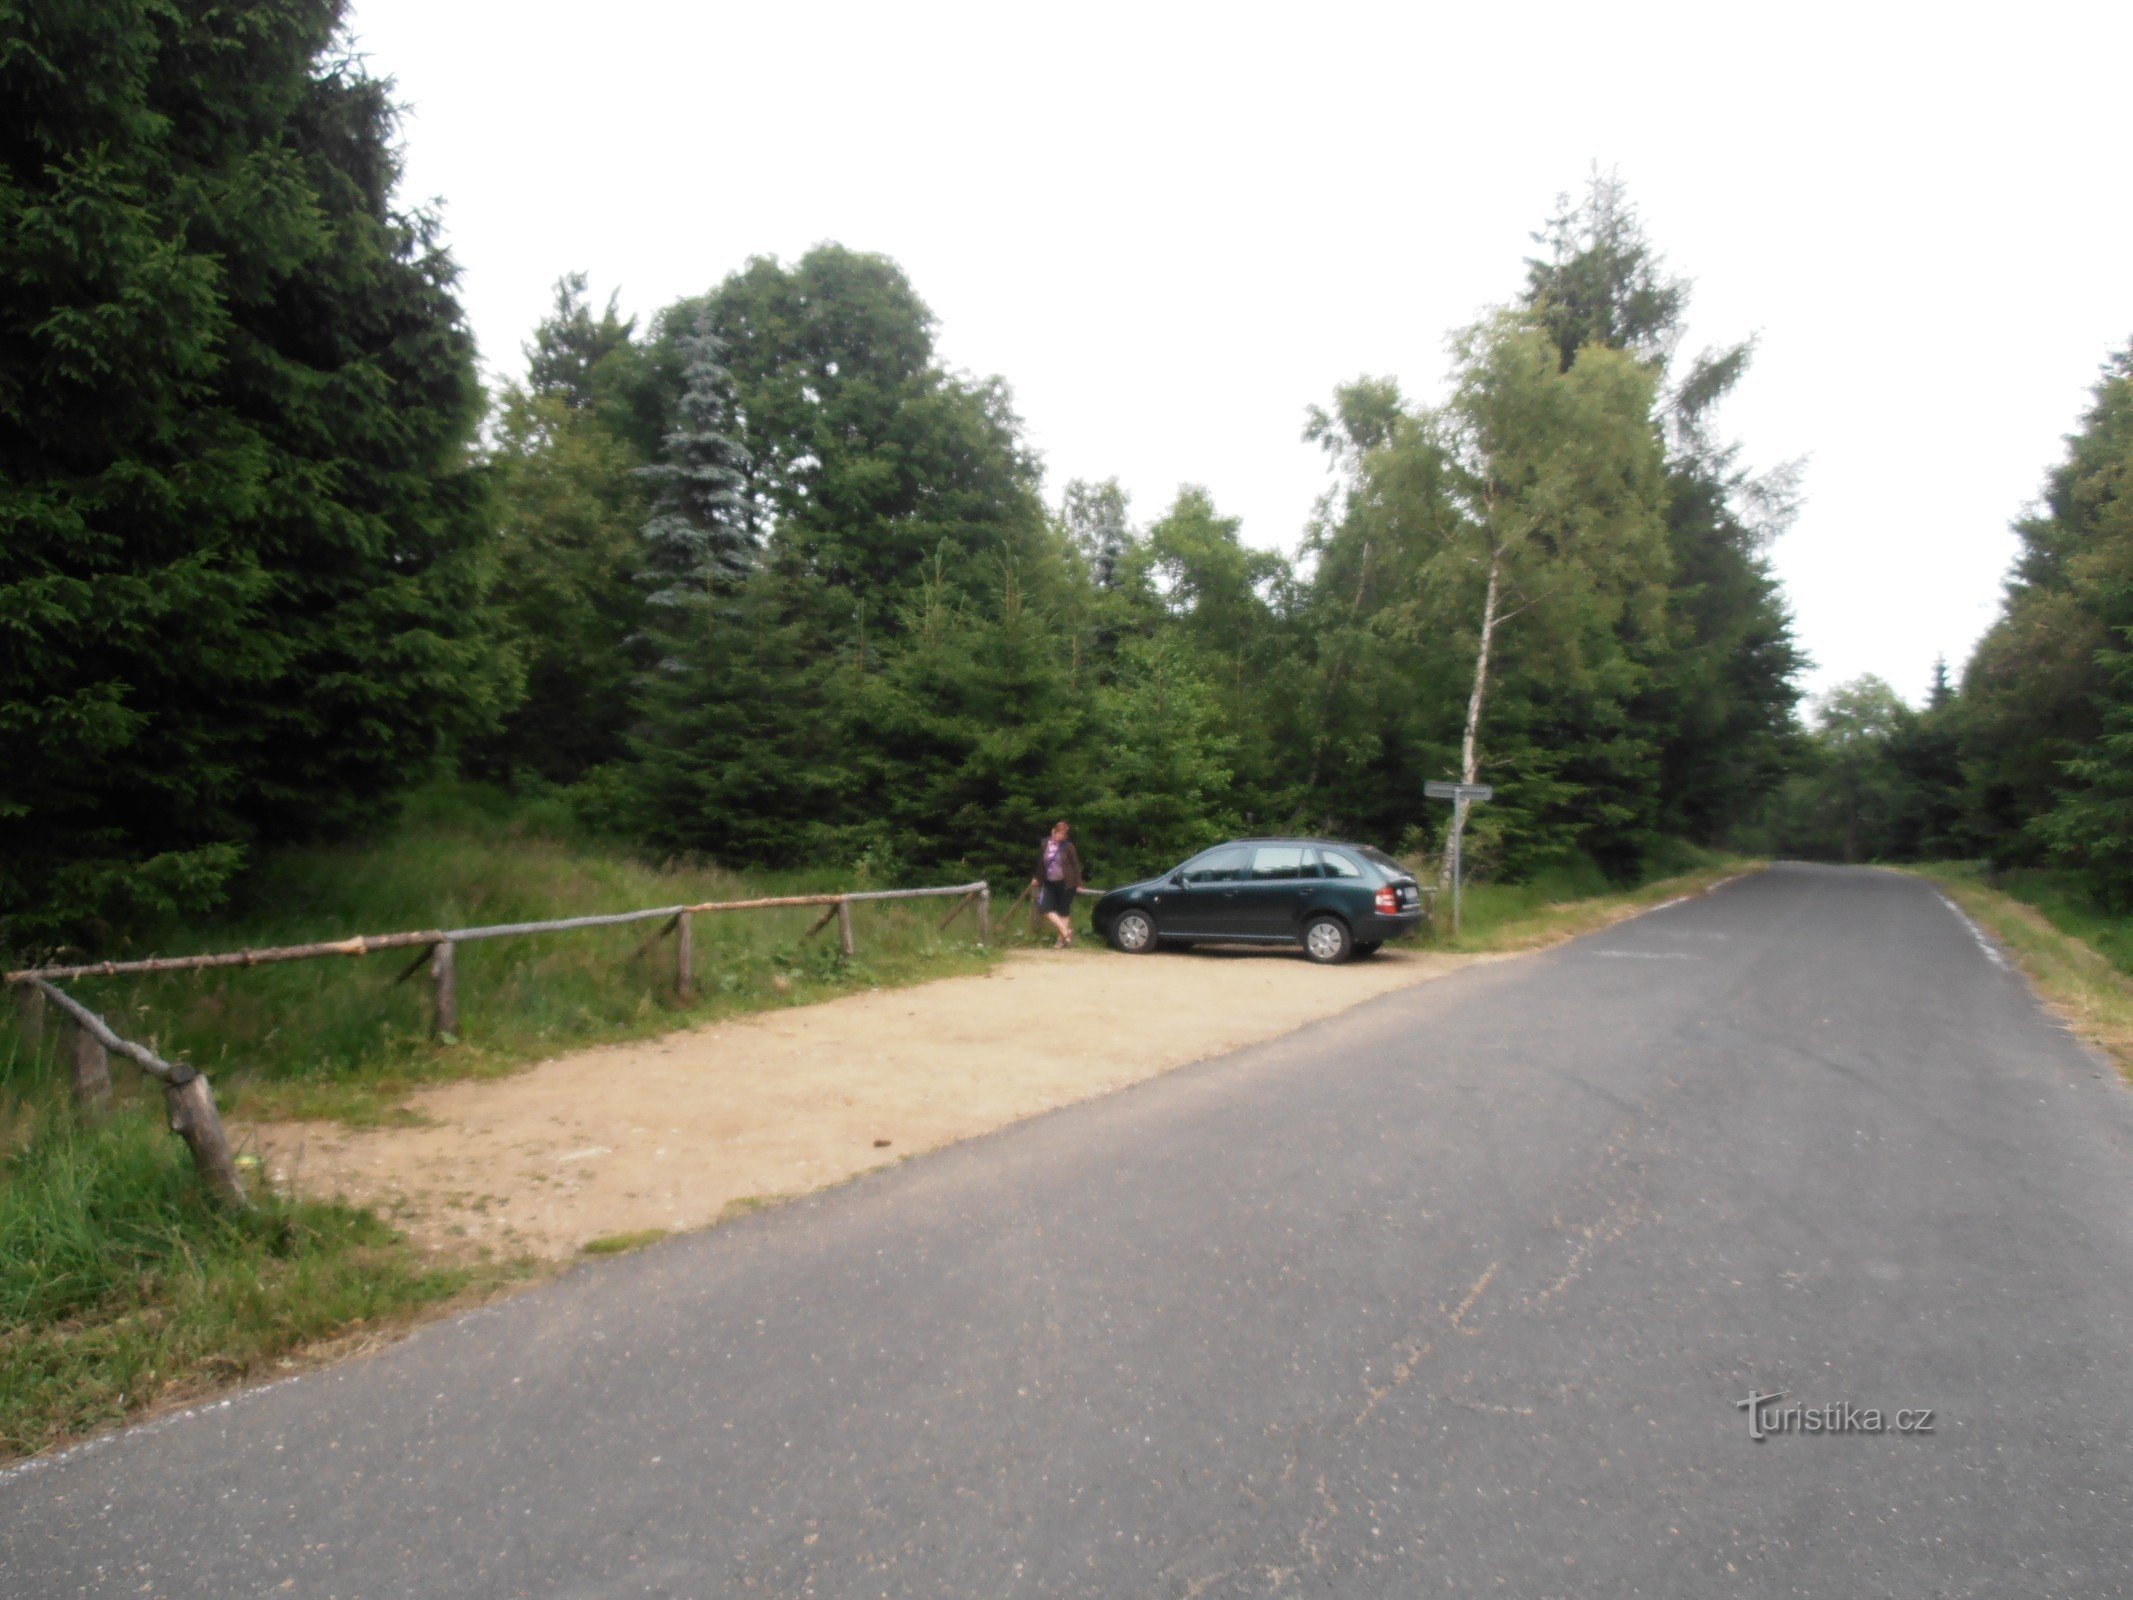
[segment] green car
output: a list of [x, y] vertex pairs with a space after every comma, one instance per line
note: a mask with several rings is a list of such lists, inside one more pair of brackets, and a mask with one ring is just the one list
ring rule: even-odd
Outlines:
[[1389, 855], [1370, 847], [1332, 840], [1281, 838], [1232, 841], [1201, 853], [1160, 877], [1110, 891], [1099, 900], [1092, 915], [1096, 932], [1124, 953], [1146, 953], [1162, 945], [1185, 946], [1196, 942], [1296, 944], [1314, 961], [1331, 964], [1376, 951], [1386, 939], [1413, 936], [1424, 917], [1422, 892], [1411, 874]]

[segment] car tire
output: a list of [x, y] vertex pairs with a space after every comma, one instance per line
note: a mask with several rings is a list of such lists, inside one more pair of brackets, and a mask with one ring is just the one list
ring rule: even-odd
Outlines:
[[1354, 944], [1354, 954], [1358, 957], [1367, 957], [1375, 954], [1381, 947], [1382, 941], [1367, 941]]
[[1320, 915], [1307, 923], [1302, 931], [1302, 946], [1307, 957], [1316, 963], [1330, 965], [1347, 961], [1356, 949], [1350, 930], [1338, 917]]
[[1115, 949], [1127, 954], [1145, 954], [1157, 948], [1158, 942], [1153, 921], [1147, 912], [1129, 907], [1113, 920], [1108, 939]]

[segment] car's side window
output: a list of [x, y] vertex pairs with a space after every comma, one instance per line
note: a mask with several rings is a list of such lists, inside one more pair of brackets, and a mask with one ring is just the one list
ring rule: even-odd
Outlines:
[[1232, 882], [1242, 879], [1249, 869], [1250, 851], [1242, 846], [1216, 848], [1189, 862], [1182, 871], [1184, 881], [1191, 885]]
[[1358, 879], [1362, 876], [1361, 869], [1353, 859], [1338, 851], [1325, 850], [1320, 853], [1326, 876], [1345, 879]]
[[1253, 881], [1295, 880], [1303, 875], [1304, 848], [1295, 846], [1260, 846], [1254, 851], [1250, 876]]

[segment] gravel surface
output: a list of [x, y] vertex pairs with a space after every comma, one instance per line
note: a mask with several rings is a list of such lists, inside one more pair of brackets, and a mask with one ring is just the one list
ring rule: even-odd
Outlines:
[[1291, 1030], [1387, 992], [1446, 975], [1480, 959], [1391, 946], [1370, 959], [1325, 969], [1292, 950], [1232, 949], [1126, 956], [1100, 948], [1016, 954], [989, 972], [755, 1014], [646, 1041], [575, 1051], [508, 1077], [443, 1085], [408, 1098], [422, 1125], [359, 1131], [319, 1122], [241, 1125], [236, 1134], [261, 1150], [282, 1185], [378, 1206], [436, 1251], [485, 1246], [505, 1252], [566, 1259], [595, 1238], [706, 1225], [736, 1202], [791, 1196]]

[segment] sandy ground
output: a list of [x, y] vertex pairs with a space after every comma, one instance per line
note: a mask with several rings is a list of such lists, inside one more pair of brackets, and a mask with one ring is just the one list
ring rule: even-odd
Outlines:
[[260, 1124], [241, 1129], [279, 1180], [309, 1193], [342, 1195], [380, 1207], [436, 1251], [479, 1247], [558, 1258], [602, 1237], [704, 1226], [738, 1203], [798, 1193], [1251, 1043], [1486, 958], [1393, 950], [1339, 968], [1316, 967], [1289, 950], [1136, 956], [1080, 949], [1017, 954], [990, 972], [740, 1018], [651, 1040], [568, 1053], [506, 1079], [444, 1085], [409, 1097], [424, 1126], [359, 1131], [321, 1123]]

